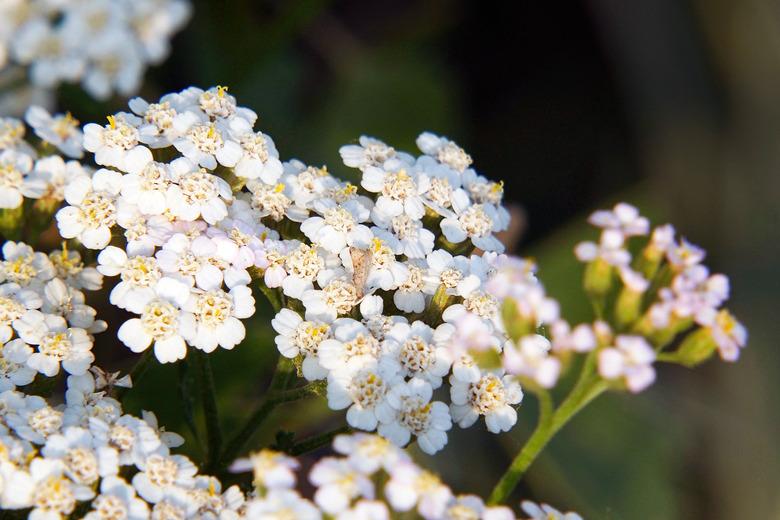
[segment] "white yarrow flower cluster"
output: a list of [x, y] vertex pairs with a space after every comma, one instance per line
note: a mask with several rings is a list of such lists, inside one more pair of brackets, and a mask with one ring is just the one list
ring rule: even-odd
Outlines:
[[[332, 518], [352, 520], [381, 519], [410, 515], [428, 520], [467, 518], [486, 520], [515, 520], [520, 518], [507, 506], [489, 506], [477, 495], [457, 495], [435, 475], [415, 463], [406, 452], [379, 436], [362, 433], [336, 436], [333, 441], [334, 455], [321, 458], [312, 466], [308, 474], [308, 480], [314, 487], [313, 500], [306, 499], [296, 490], [298, 462], [280, 452], [264, 450], [236, 462], [230, 469], [235, 472], [253, 472], [254, 496], [249, 498], [242, 509], [248, 518], [289, 518], [311, 519]], [[567, 520], [582, 520], [575, 512], [564, 515], [546, 504], [539, 506], [526, 500], [522, 505], [523, 511], [535, 518], [559, 518]], [[536, 516], [543, 511], [550, 517]]]
[[98, 290], [102, 285], [102, 276], [92, 268], [84, 266], [78, 253], [64, 248], [46, 255], [21, 242], [6, 241], [2, 248], [3, 259], [0, 263], [0, 359], [0, 387], [6, 391], [30, 383], [37, 372], [51, 378], [63, 370], [72, 375], [84, 375], [95, 361], [92, 349], [95, 334], [106, 330], [106, 322], [96, 319], [96, 310], [85, 304], [85, 296], [82, 290]]
[[117, 1], [89, 0], [74, 2], [25, 1], [11, 0], [0, 5], [0, 70], [9, 67], [27, 67], [32, 85], [50, 90], [62, 83], [80, 83], [91, 96], [103, 100], [108, 98], [115, 92], [127, 97], [137, 91], [147, 65], [160, 63], [169, 53], [169, 40], [187, 22], [192, 8], [187, 0], [121, 0]]

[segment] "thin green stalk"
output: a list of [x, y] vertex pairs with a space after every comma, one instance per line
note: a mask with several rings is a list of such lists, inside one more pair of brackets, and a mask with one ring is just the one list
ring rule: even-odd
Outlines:
[[315, 450], [330, 444], [334, 437], [340, 434], [349, 433], [353, 430], [348, 426], [343, 426], [319, 435], [313, 436], [298, 443], [295, 443], [287, 452], [292, 456], [298, 456]]
[[577, 382], [569, 394], [556, 410], [552, 413], [552, 400], [547, 392], [538, 393], [540, 404], [540, 417], [536, 428], [494, 488], [489, 499], [489, 504], [497, 504], [505, 502], [517, 485], [523, 475], [556, 433], [583, 408], [607, 389], [607, 383], [599, 378], [595, 373], [595, 352], [592, 352], [586, 359]]
[[270, 391], [257, 409], [247, 421], [245, 425], [233, 438], [227, 445], [220, 458], [216, 469], [221, 469], [225, 467], [234, 460], [243, 449], [252, 436], [256, 433], [265, 420], [277, 406], [283, 403], [295, 401], [316, 394], [317, 390], [317, 384], [311, 384], [293, 389], [274, 392]]
[[194, 356], [198, 367], [201, 395], [206, 425], [207, 440], [208, 446], [206, 467], [211, 468], [217, 463], [222, 447], [222, 437], [218, 409], [216, 399], [216, 388], [213, 373], [209, 356], [205, 352], [198, 350]]
[[153, 348], [148, 348], [135, 363], [129, 374], [132, 386], [131, 388], [117, 387], [114, 394], [116, 399], [121, 401], [129, 390], [137, 385], [137, 383], [142, 377], [148, 369], [151, 361], [154, 357], [154, 352]]

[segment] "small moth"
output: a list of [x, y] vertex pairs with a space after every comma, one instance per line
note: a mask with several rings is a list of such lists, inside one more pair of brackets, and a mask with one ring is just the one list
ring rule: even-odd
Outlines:
[[364, 296], [366, 282], [368, 275], [368, 271], [370, 264], [372, 253], [370, 249], [362, 249], [353, 247], [349, 247], [349, 251], [353, 267], [352, 282], [357, 289], [358, 293], [357, 292], [358, 300]]

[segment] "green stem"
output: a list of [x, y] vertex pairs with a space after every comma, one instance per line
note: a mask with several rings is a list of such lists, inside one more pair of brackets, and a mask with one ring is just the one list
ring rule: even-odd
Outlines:
[[206, 467], [211, 468], [217, 463], [222, 447], [222, 436], [216, 399], [216, 390], [213, 373], [210, 360], [207, 353], [199, 350], [195, 353], [195, 358], [199, 373], [201, 395], [206, 425], [208, 447], [207, 454], [207, 462]]
[[592, 352], [586, 359], [579, 379], [569, 394], [556, 410], [552, 413], [552, 400], [547, 392], [539, 392], [540, 410], [540, 415], [538, 424], [531, 436], [512, 462], [494, 488], [489, 499], [489, 504], [498, 504], [506, 501], [519, 482], [522, 476], [557, 432], [583, 408], [607, 389], [607, 383], [599, 378], [594, 372], [595, 364], [595, 352]]
[[311, 437], [293, 445], [288, 451], [288, 454], [292, 456], [298, 456], [315, 450], [324, 446], [329, 445], [334, 437], [340, 434], [349, 433], [353, 431], [351, 427], [348, 426], [344, 426], [325, 433]]
[[274, 392], [270, 391], [257, 409], [247, 421], [245, 425], [233, 438], [228, 444], [220, 457], [219, 463], [217, 469], [222, 469], [234, 460], [243, 449], [245, 445], [257, 431], [266, 419], [277, 406], [283, 403], [295, 401], [309, 396], [317, 394], [317, 384], [310, 384], [305, 386], [292, 389]]
[[153, 348], [148, 348], [135, 363], [129, 374], [132, 387], [129, 388], [117, 387], [114, 394], [116, 399], [121, 401], [129, 390], [135, 387], [137, 383], [142, 377], [148, 369], [151, 361], [154, 357], [154, 352]]

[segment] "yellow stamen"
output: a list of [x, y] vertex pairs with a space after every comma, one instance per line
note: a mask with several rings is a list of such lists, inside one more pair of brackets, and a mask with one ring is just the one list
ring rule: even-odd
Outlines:
[[275, 185], [274, 190], [275, 193], [279, 193], [283, 192], [285, 188], [285, 184], [281, 183], [279, 183]]
[[111, 129], [115, 129], [116, 127], [116, 120], [115, 116], [111, 115], [106, 117], [109, 123]]
[[225, 94], [229, 89], [229, 87], [225, 86], [217, 86], [217, 91], [218, 97], [223, 98]]

